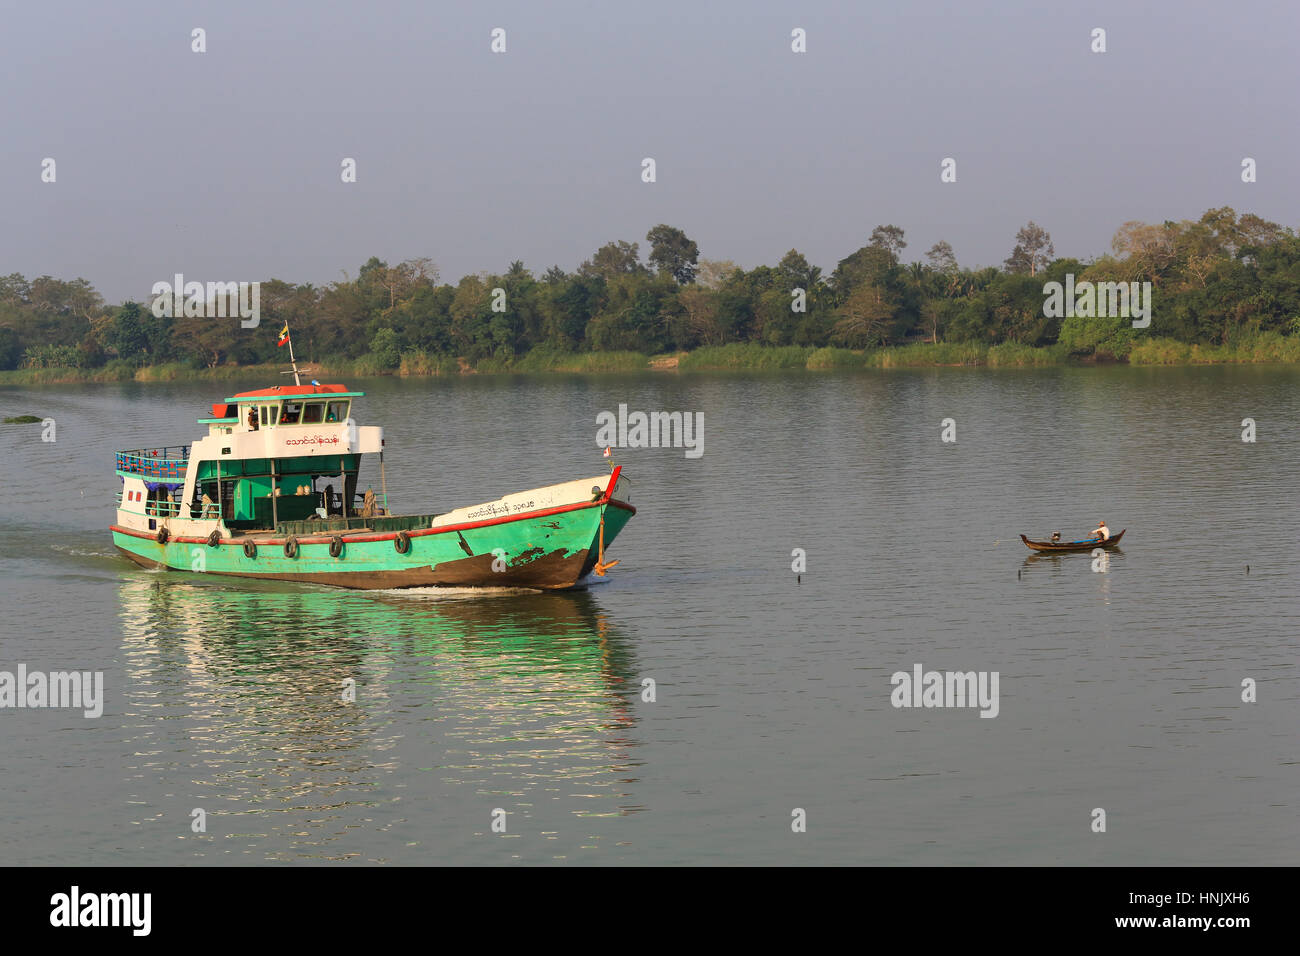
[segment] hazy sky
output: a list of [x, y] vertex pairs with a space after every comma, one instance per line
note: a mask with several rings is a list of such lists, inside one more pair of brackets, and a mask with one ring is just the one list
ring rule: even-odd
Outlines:
[[[554, 263], [571, 270], [607, 240], [639, 241], [660, 221], [683, 228], [708, 258], [772, 265], [793, 245], [828, 272], [884, 222], [906, 229], [908, 261], [946, 238], [963, 265], [1000, 265], [1029, 218], [1050, 230], [1058, 255], [1098, 256], [1124, 221], [1197, 218], [1207, 207], [1225, 205], [1300, 226], [1300, 137], [1296, 100], [1300, 3], [993, 3], [651, 0], [628, 2], [169, 2], [46, 1], [7, 5], [0, 34], [0, 272], [87, 278], [111, 301], [147, 296], [152, 283], [180, 272], [199, 282], [277, 278], [322, 284], [350, 275], [368, 258], [432, 257], [445, 281], [521, 260], [538, 275]], [[1258, 182], [1242, 183], [1240, 161], [1249, 155], [1258, 163]], [[940, 162], [957, 159], [957, 183], [940, 183]], [[1108, 53], [1090, 52], [1092, 28], [1105, 28]], [[494, 27], [506, 29], [506, 54], [489, 51]], [[656, 159], [657, 183], [641, 182], [642, 158]], [[194, 27], [206, 29], [207, 53], [190, 52]], [[357, 183], [340, 182], [344, 157], [357, 161]], [[791, 30], [807, 31], [807, 53], [791, 52]], [[40, 181], [45, 157], [56, 159], [57, 182]]]

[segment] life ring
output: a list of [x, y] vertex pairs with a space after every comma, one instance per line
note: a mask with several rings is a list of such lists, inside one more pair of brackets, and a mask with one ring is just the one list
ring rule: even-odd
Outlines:
[[286, 539], [283, 547], [285, 558], [296, 558], [298, 551], [298, 542], [296, 537], [291, 536]]
[[162, 544], [166, 544], [169, 538], [169, 530], [166, 526], [162, 526], [157, 530], [156, 539], [157, 543]]
[[251, 559], [256, 558], [257, 550], [257, 546], [254, 541], [247, 539], [243, 542], [243, 549], [245, 556]]
[[221, 541], [221, 535], [219, 530], [214, 529], [208, 537], [207, 540], [208, 547], [218, 547]]
[[329, 553], [332, 558], [337, 558], [341, 555], [344, 546], [342, 538], [336, 535], [331, 538], [329, 549]]
[[399, 554], [406, 554], [410, 551], [411, 545], [409, 534], [405, 531], [400, 531], [394, 539], [394, 547]]

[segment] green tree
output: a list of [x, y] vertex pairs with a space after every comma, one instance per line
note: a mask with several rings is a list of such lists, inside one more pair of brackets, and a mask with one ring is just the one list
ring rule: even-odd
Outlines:
[[114, 311], [112, 321], [105, 335], [105, 344], [121, 358], [131, 360], [141, 358], [149, 352], [148, 330], [146, 326], [145, 311], [139, 303], [128, 301]]
[[844, 301], [858, 284], [883, 285], [888, 281], [890, 271], [898, 265], [887, 247], [881, 245], [869, 245], [861, 248], [839, 262], [831, 276], [830, 282], [840, 302]]
[[639, 245], [620, 240], [605, 244], [596, 251], [591, 259], [583, 262], [578, 269], [579, 274], [585, 277], [601, 277], [609, 281], [624, 275], [648, 274], [648, 270], [639, 262]]
[[822, 283], [821, 268], [811, 265], [803, 254], [792, 248], [782, 258], [777, 266], [787, 293], [799, 287], [810, 293]]
[[652, 228], [647, 234], [646, 238], [651, 244], [649, 260], [656, 268], [660, 275], [670, 275], [680, 284], [688, 284], [694, 282], [699, 254], [698, 245], [681, 230], [663, 223]]
[[401, 364], [401, 353], [397, 334], [392, 328], [382, 328], [376, 332], [370, 344], [370, 352], [379, 368], [386, 370], [396, 369]]
[[894, 305], [883, 288], [870, 283], [858, 284], [837, 311], [838, 317], [831, 340], [836, 344], [851, 348], [870, 348], [886, 342], [891, 321], [894, 315]]
[[902, 250], [907, 246], [904, 236], [904, 229], [895, 225], [878, 225], [872, 231], [869, 241], [870, 246], [884, 250], [895, 265], [899, 262]]

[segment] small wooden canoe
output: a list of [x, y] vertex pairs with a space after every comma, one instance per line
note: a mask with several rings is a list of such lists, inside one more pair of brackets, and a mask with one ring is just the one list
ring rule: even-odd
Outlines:
[[1094, 548], [1110, 549], [1118, 545], [1126, 530], [1126, 528], [1103, 542], [1095, 539], [1068, 542], [1032, 541], [1021, 533], [1020, 538], [1031, 550], [1042, 552], [1067, 552], [1090, 551]]

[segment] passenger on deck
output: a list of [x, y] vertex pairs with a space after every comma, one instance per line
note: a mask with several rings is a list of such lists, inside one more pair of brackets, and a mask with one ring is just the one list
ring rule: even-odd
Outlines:
[[259, 427], [257, 408], [255, 406], [250, 408], [248, 415], [248, 422], [250, 430], [257, 431]]
[[327, 516], [331, 515], [331, 508], [333, 496], [333, 490], [332, 485], [327, 485], [324, 490], [323, 495], [323, 502], [326, 513]]

